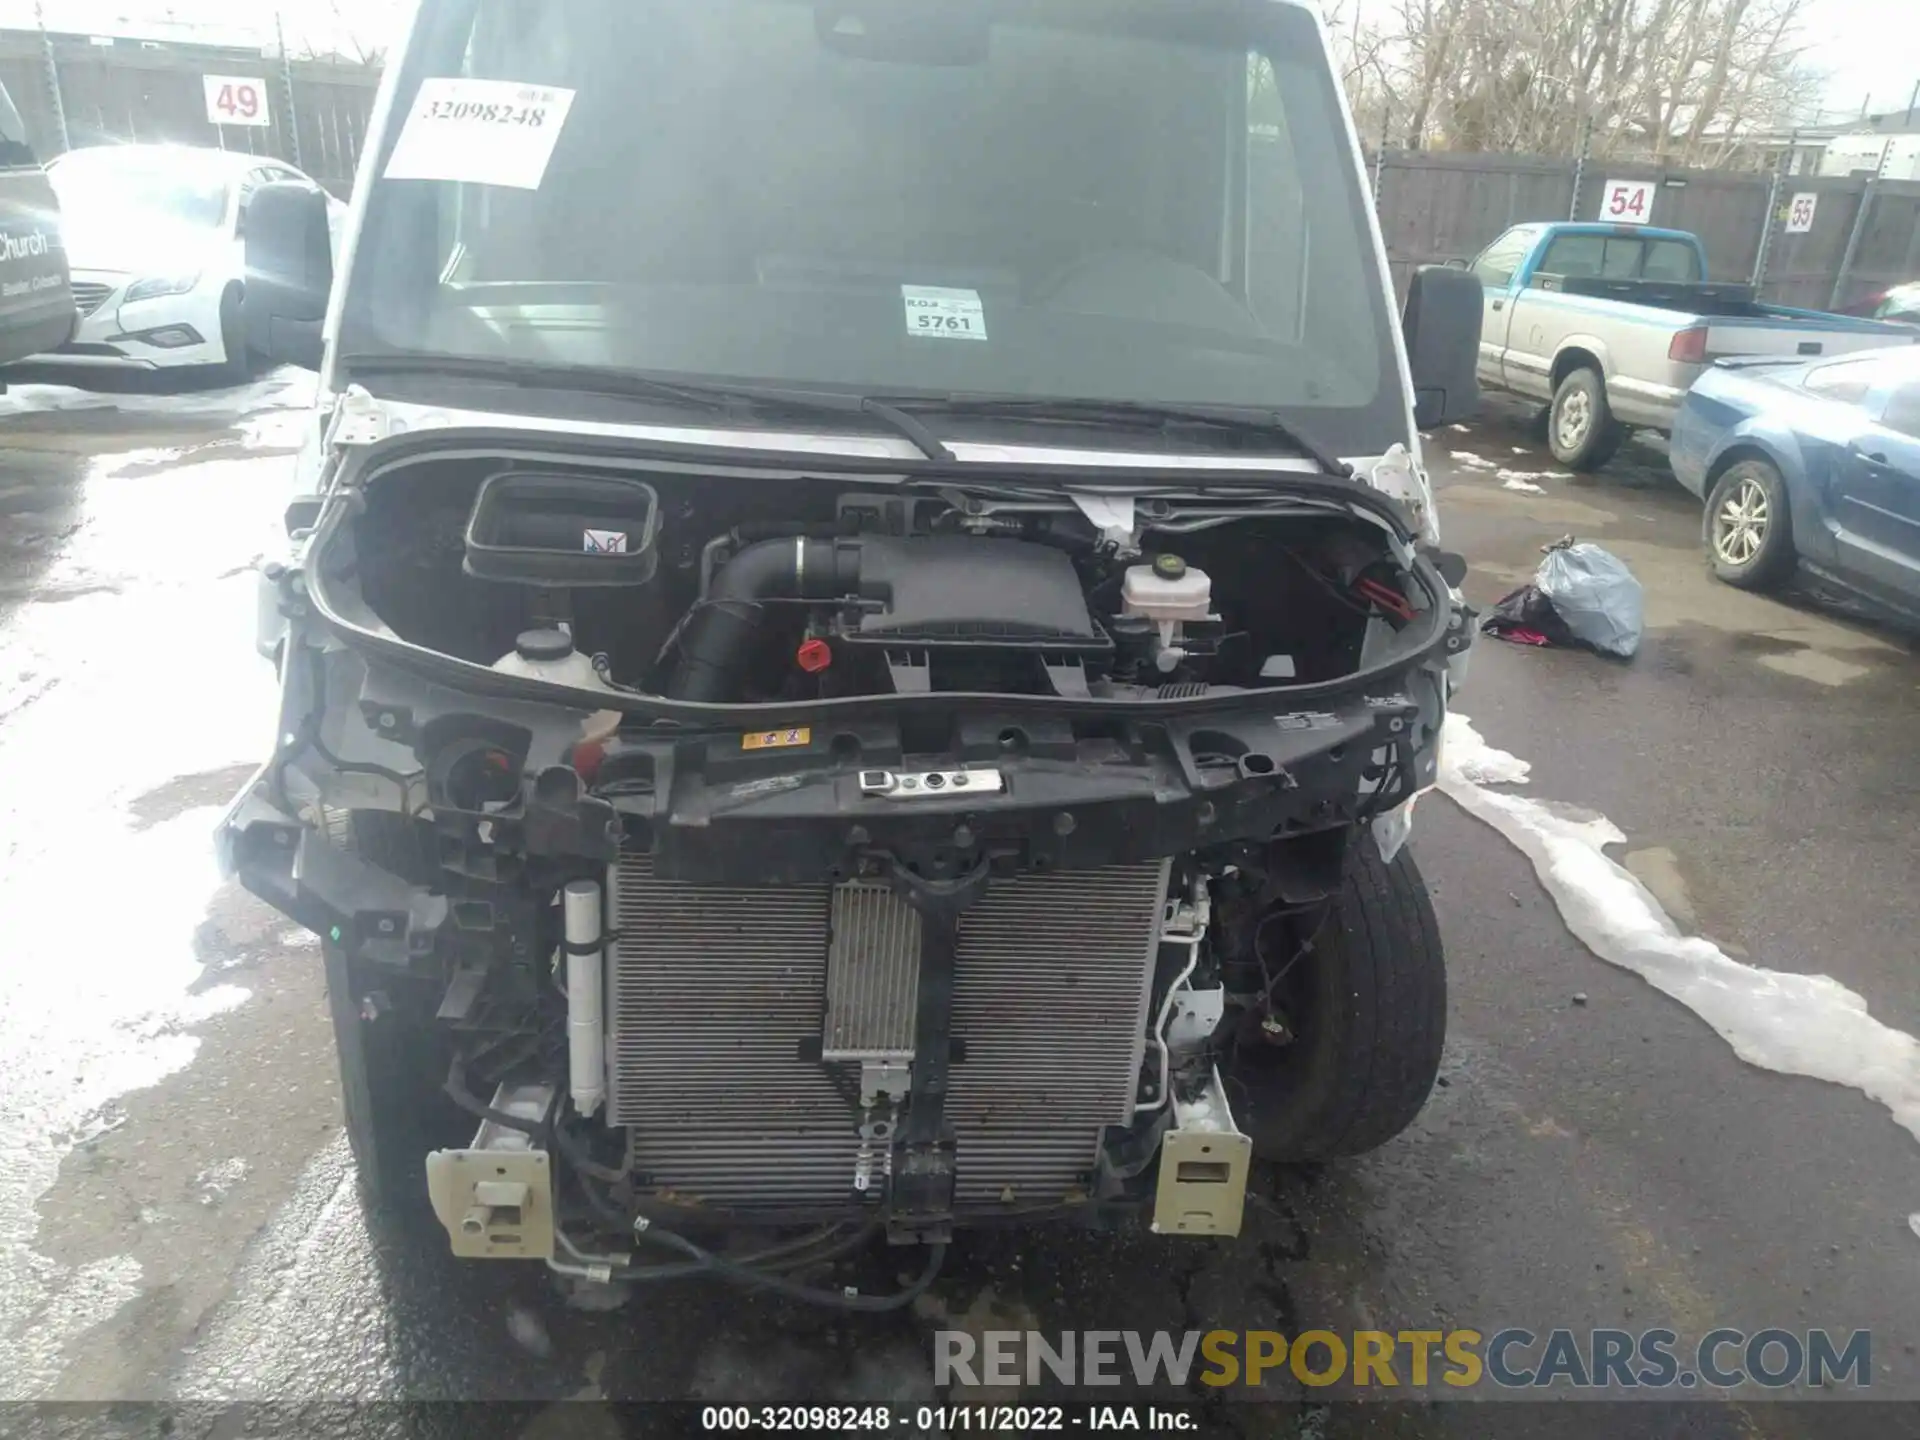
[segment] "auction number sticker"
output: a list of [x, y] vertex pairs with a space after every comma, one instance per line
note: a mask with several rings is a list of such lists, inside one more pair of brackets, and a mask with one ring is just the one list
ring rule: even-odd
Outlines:
[[1600, 220], [1623, 224], [1649, 224], [1656, 186], [1654, 181], [1638, 180], [1609, 180], [1603, 192]]
[[441, 180], [538, 190], [576, 94], [572, 89], [531, 85], [509, 81], [432, 77], [424, 80], [384, 172], [387, 179]]
[[988, 337], [984, 317], [984, 308], [978, 292], [972, 290], [937, 287], [902, 286], [906, 325], [909, 335], [926, 337], [985, 341]]
[[1785, 233], [1792, 234], [1810, 233], [1813, 228], [1817, 208], [1818, 192], [1801, 192], [1793, 195], [1788, 211]]

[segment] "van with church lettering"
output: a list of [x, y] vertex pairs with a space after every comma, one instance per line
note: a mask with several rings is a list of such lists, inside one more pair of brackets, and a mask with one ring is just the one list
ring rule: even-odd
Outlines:
[[0, 366], [63, 345], [70, 337], [77, 319], [66, 256], [61, 237], [57, 199], [26, 134], [24, 124], [4, 86], [0, 86]]

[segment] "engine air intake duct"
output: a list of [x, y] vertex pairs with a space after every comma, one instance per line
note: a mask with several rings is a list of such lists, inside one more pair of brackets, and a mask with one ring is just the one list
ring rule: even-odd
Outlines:
[[709, 592], [689, 622], [680, 644], [681, 658], [669, 685], [670, 697], [708, 703], [723, 703], [737, 693], [739, 673], [749, 659], [765, 616], [758, 602], [771, 599], [833, 601], [858, 589], [860, 572], [859, 540], [824, 540], [804, 536], [761, 541], [744, 547], [717, 572]]
[[1021, 650], [1088, 658], [1110, 655], [1113, 641], [1093, 622], [1076, 570], [1065, 551], [1026, 541], [959, 536], [869, 536], [826, 539], [800, 537], [759, 542], [742, 548], [716, 575], [709, 594], [688, 624], [669, 692], [675, 698], [721, 704], [734, 697], [764, 617], [759, 602], [772, 599], [846, 602], [833, 627], [840, 642], [894, 650]]

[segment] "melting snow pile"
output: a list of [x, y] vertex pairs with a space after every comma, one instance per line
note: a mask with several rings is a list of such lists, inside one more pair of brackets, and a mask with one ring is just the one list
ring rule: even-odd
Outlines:
[[1464, 715], [1452, 714], [1445, 723], [1438, 788], [1461, 807], [1497, 830], [1527, 856], [1572, 933], [1601, 959], [1634, 973], [1700, 1015], [1747, 1063], [1779, 1073], [1805, 1076], [1855, 1088], [1886, 1106], [1898, 1123], [1920, 1140], [1920, 1041], [1873, 1019], [1863, 998], [1831, 977], [1767, 970], [1736, 962], [1705, 938], [1683, 935], [1646, 887], [1603, 852], [1626, 837], [1604, 816], [1577, 817], [1557, 812], [1541, 801], [1484, 787], [1527, 782], [1529, 764], [1487, 744]]

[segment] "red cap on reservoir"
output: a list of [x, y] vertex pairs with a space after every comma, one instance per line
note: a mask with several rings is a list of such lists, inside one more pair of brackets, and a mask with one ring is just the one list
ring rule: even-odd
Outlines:
[[605, 743], [598, 740], [586, 740], [576, 743], [572, 753], [572, 765], [581, 780], [590, 785], [596, 778], [605, 757]]
[[808, 638], [798, 648], [795, 658], [799, 668], [808, 673], [817, 673], [829, 668], [833, 660], [833, 654], [827, 641], [817, 638]]

